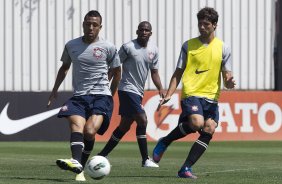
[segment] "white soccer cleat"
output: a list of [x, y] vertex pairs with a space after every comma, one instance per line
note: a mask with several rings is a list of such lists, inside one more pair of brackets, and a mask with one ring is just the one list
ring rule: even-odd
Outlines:
[[84, 174], [84, 171], [82, 171], [82, 172], [76, 175], [75, 180], [76, 181], [86, 181]]
[[154, 162], [149, 158], [144, 162], [146, 163], [142, 164], [142, 167], [146, 167], [157, 168], [160, 166]]

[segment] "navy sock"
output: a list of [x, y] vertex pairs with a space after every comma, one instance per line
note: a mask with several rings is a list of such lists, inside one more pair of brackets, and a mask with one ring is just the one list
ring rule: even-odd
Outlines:
[[137, 126], [136, 129], [136, 136], [139, 148], [142, 158], [142, 159], [143, 165], [144, 163], [148, 158], [148, 150], [147, 145], [146, 130], [146, 126]]
[[119, 127], [117, 127], [114, 131], [111, 137], [103, 149], [99, 154], [98, 152], [98, 155], [105, 156], [107, 156], [116, 146], [125, 134], [127, 132], [124, 132], [120, 131]]
[[82, 153], [81, 162], [82, 166], [84, 167], [93, 149], [95, 141], [95, 139], [93, 140], [89, 140], [91, 141], [84, 139], [84, 144], [85, 146]]
[[168, 135], [163, 138], [162, 141], [166, 146], [167, 144], [167, 146], [171, 144], [171, 142], [172, 142], [181, 138], [182, 138], [191, 133], [193, 133], [196, 131], [193, 131], [187, 123], [179, 123], [177, 127], [171, 131]]
[[79, 132], [73, 132], [72, 134], [71, 132], [70, 143], [71, 150], [72, 156], [72, 158], [78, 161], [79, 162], [81, 162], [81, 159], [82, 151], [84, 147], [83, 138], [83, 134]]
[[190, 167], [196, 163], [196, 162], [202, 155], [208, 147], [209, 143], [212, 138], [212, 135], [210, 133], [204, 132], [202, 131], [200, 136], [196, 142], [193, 145], [183, 166], [185, 166]]

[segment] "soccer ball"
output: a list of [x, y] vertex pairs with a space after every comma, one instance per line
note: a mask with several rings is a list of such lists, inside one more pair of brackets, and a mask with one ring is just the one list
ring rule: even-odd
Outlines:
[[101, 179], [106, 176], [109, 175], [111, 168], [110, 161], [109, 163], [108, 159], [102, 156], [97, 155], [92, 157], [87, 161], [85, 168], [85, 172], [92, 178], [97, 180]]

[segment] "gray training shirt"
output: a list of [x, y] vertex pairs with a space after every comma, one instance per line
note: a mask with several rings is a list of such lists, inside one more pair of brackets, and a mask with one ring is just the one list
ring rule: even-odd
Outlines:
[[111, 43], [107, 41], [100, 38], [96, 42], [89, 44], [83, 42], [81, 36], [68, 42], [65, 46], [61, 59], [62, 62], [69, 63], [71, 62], [73, 65], [73, 72], [72, 76], [73, 92], [74, 96], [77, 96], [93, 94], [98, 94], [111, 95], [109, 84], [108, 75], [108, 68], [115, 68], [121, 66], [120, 61], [117, 52], [116, 47]]
[[145, 83], [147, 79], [149, 70], [158, 69], [159, 65], [159, 60], [158, 62], [159, 56], [158, 49], [156, 45], [149, 41], [146, 48], [142, 47], [138, 44], [136, 39], [122, 45], [118, 53], [119, 53], [120, 58], [122, 65], [122, 78], [119, 85], [119, 90], [124, 91], [131, 92], [139, 95], [143, 97], [144, 93], [144, 89]]

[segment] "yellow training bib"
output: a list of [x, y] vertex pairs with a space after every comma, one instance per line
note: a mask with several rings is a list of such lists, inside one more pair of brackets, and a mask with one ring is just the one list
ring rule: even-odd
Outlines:
[[182, 81], [183, 86], [182, 91], [182, 98], [186, 98], [190, 96], [197, 96], [202, 97], [213, 100], [218, 100], [220, 92], [221, 78], [220, 73], [221, 75], [222, 54], [223, 42], [215, 37], [209, 45], [204, 45], [197, 37], [192, 39], [188, 41], [187, 62], [185, 70], [183, 74]]

